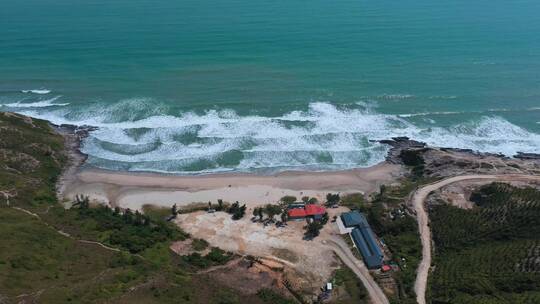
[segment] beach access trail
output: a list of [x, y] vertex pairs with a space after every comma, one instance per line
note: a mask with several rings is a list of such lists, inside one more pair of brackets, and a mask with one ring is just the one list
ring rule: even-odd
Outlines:
[[329, 247], [342, 261], [346, 266], [350, 268], [361, 281], [365, 287], [370, 297], [372, 303], [377, 304], [388, 304], [390, 303], [386, 296], [380, 287], [375, 281], [369, 272], [369, 271], [363, 262], [358, 260], [351, 251], [348, 245], [339, 237], [334, 237], [327, 240]]
[[536, 181], [540, 181], [540, 176], [515, 174], [495, 175], [486, 175], [476, 174], [474, 175], [465, 175], [448, 178], [426, 185], [416, 190], [412, 196], [411, 201], [416, 212], [422, 246], [422, 259], [417, 270], [417, 275], [414, 287], [415, 292], [417, 296], [417, 302], [420, 304], [426, 304], [426, 292], [428, 277], [432, 259], [432, 243], [431, 232], [429, 226], [429, 218], [424, 205], [426, 199], [430, 193], [453, 183], [464, 181], [484, 181], [488, 182], [495, 181], [505, 181], [509, 182], [518, 181], [525, 182]]

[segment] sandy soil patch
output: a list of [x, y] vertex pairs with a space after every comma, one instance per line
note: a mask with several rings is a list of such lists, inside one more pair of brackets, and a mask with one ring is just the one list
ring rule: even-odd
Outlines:
[[[179, 215], [176, 222], [179, 226], [194, 237], [204, 239], [212, 246], [243, 255], [250, 255], [263, 258], [264, 264], [272, 268], [274, 261], [276, 267], [289, 267], [301, 274], [302, 279], [296, 283], [300, 289], [307, 290], [314, 292], [324, 284], [338, 264], [333, 253], [324, 240], [338, 231], [335, 223], [329, 222], [321, 232], [321, 236], [311, 241], [303, 240], [305, 221], [299, 222], [290, 221], [286, 227], [278, 228], [274, 225], [264, 226], [260, 223], [252, 223], [249, 215], [238, 221], [232, 220], [230, 215], [222, 212], [209, 213], [201, 212]], [[342, 208], [330, 209], [330, 217], [343, 211]], [[251, 214], [252, 210], [248, 209], [246, 214]]]
[[203, 256], [207, 255], [211, 250], [210, 246], [202, 250], [195, 250], [193, 247], [193, 239], [185, 239], [187, 240], [173, 242], [170, 246], [170, 249], [177, 254], [181, 256], [186, 256], [191, 254], [197, 252]]
[[228, 287], [236, 290], [244, 294], [254, 294], [261, 288], [281, 288], [280, 283], [282, 274], [275, 273], [269, 269], [265, 269], [258, 264], [253, 264], [246, 260], [243, 260], [233, 267], [229, 267], [216, 271], [211, 272], [211, 277]]

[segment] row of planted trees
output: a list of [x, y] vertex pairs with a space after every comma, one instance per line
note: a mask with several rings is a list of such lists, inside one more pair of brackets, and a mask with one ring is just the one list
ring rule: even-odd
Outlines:
[[492, 183], [481, 187], [472, 192], [470, 199], [476, 205], [470, 209], [462, 209], [447, 203], [430, 206], [430, 219], [435, 247], [435, 267], [430, 279], [430, 288], [433, 301], [439, 303], [472, 303], [474, 299], [482, 299], [484, 303], [540, 303], [540, 209], [540, 190], [530, 187], [516, 187], [508, 184]]
[[255, 218], [259, 218], [259, 220], [263, 220], [265, 215], [266, 215], [268, 219], [274, 219], [275, 215], [280, 215], [281, 217], [281, 221], [286, 223], [287, 219], [287, 210], [283, 206], [277, 205], [267, 204], [266, 206], [262, 207], [255, 207], [253, 210], [253, 217]]

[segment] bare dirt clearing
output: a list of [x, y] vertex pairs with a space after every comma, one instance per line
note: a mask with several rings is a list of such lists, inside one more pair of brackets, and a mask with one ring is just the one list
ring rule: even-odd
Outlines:
[[[179, 226], [194, 237], [205, 239], [212, 246], [243, 255], [250, 255], [276, 261], [297, 271], [302, 275], [301, 289], [316, 291], [324, 284], [338, 265], [333, 252], [326, 243], [324, 239], [335, 233], [337, 228], [335, 224], [330, 222], [323, 228], [320, 236], [311, 241], [303, 240], [305, 221], [296, 222], [289, 221], [287, 227], [279, 228], [274, 225], [265, 226], [261, 223], [252, 223], [248, 215], [239, 221], [232, 220], [230, 215], [222, 212], [213, 213], [201, 212], [179, 215], [176, 222]], [[341, 207], [329, 210], [331, 217], [344, 211]], [[246, 210], [246, 214], [251, 214], [252, 208]]]

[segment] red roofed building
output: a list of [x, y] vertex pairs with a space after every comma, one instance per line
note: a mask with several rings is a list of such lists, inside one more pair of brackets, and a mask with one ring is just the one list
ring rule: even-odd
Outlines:
[[387, 272], [391, 270], [392, 270], [391, 266], [387, 265], [383, 265], [381, 268], [382, 272]]
[[321, 219], [324, 214], [326, 213], [326, 209], [322, 206], [313, 204], [307, 204], [302, 207], [296, 208], [292, 208], [288, 210], [288, 215], [289, 219], [293, 220], [298, 219], [303, 219], [307, 217], [311, 217], [315, 219]]
[[289, 219], [302, 219], [306, 217], [307, 215], [305, 209], [297, 208], [293, 208], [295, 209], [289, 209], [288, 211], [288, 215]]
[[305, 209], [307, 216], [314, 216], [319, 215], [321, 216], [325, 214], [326, 213], [326, 209], [322, 206], [313, 204], [307, 204], [306, 206], [305, 204]]

